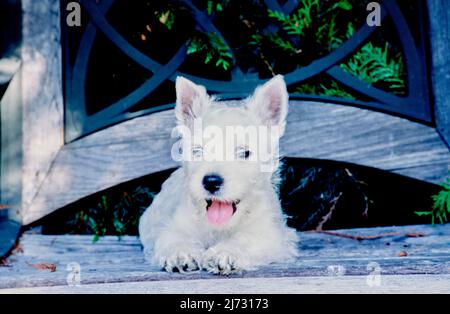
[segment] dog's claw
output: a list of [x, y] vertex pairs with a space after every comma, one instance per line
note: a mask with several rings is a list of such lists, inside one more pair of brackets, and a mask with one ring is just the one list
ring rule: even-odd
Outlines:
[[179, 252], [167, 257], [162, 257], [160, 260], [160, 264], [164, 270], [171, 273], [174, 272], [180, 272], [180, 273], [196, 271], [200, 270], [200, 259], [197, 254], [192, 254]]
[[219, 252], [214, 249], [208, 249], [205, 253], [202, 259], [202, 268], [210, 273], [224, 275], [229, 275], [235, 273], [240, 273], [244, 270], [242, 266], [240, 261], [239, 254], [235, 254], [230, 252], [225, 251]]

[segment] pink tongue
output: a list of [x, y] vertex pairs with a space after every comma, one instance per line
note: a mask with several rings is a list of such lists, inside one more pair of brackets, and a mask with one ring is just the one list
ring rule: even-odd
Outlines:
[[222, 225], [228, 222], [232, 216], [233, 214], [233, 208], [232, 203], [228, 203], [217, 201], [213, 201], [211, 205], [207, 210], [207, 216], [208, 220], [211, 224], [218, 225]]

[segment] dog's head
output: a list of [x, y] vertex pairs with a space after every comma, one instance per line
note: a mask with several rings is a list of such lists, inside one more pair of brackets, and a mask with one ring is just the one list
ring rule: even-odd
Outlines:
[[283, 76], [277, 76], [257, 88], [249, 98], [238, 102], [219, 102], [208, 95], [205, 88], [181, 77], [176, 79], [176, 94], [177, 98], [175, 111], [178, 123], [178, 128], [182, 135], [183, 165], [186, 171], [187, 183], [186, 189], [198, 210], [197, 214], [214, 226], [228, 226], [236, 224], [248, 211], [257, 210], [258, 199], [265, 193], [273, 193], [272, 175], [278, 165], [278, 141], [284, 132], [288, 107], [288, 95]]

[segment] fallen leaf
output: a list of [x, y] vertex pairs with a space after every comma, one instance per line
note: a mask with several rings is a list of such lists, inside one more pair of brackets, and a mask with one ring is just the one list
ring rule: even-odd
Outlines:
[[11, 266], [6, 258], [0, 258], [0, 267], [9, 267]]
[[12, 250], [13, 253], [23, 253], [24, 251], [19, 241], [17, 241], [13, 247]]
[[400, 257], [404, 257], [408, 256], [408, 253], [405, 251], [401, 251], [397, 253], [396, 256]]
[[28, 265], [33, 267], [39, 270], [50, 270], [50, 272], [55, 272], [56, 270], [56, 264], [51, 263], [47, 263], [43, 262], [45, 263], [29, 264]]

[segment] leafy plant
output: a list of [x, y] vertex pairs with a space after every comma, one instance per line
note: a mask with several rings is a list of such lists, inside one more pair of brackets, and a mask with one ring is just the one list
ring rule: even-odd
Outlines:
[[389, 42], [385, 43], [384, 47], [378, 47], [370, 42], [362, 47], [358, 52], [345, 63], [340, 65], [341, 68], [365, 82], [372, 85], [380, 85], [385, 87], [389, 90], [396, 94], [404, 94], [405, 90], [405, 86], [403, 62], [403, 57], [400, 52], [390, 57], [389, 50]]
[[319, 84], [322, 90], [321, 94], [327, 96], [338, 97], [350, 99], [355, 99], [355, 97], [340, 87], [337, 82], [333, 80], [329, 86], [328, 87], [323, 84]]
[[187, 54], [204, 54], [204, 63], [207, 64], [213, 61], [216, 67], [221, 67], [227, 71], [234, 62], [234, 57], [229, 46], [225, 42], [222, 37], [215, 33], [207, 33], [205, 34], [200, 34], [192, 38], [189, 42], [188, 47]]
[[447, 178], [446, 182], [441, 184], [442, 188], [439, 193], [432, 196], [433, 204], [432, 210], [428, 211], [420, 211], [414, 212], [419, 216], [431, 216], [431, 221], [433, 225], [437, 219], [441, 224], [442, 224], [448, 221], [447, 214], [450, 214], [450, 178]]
[[[403, 64], [403, 57], [400, 52], [391, 57], [390, 54], [390, 44], [386, 42], [384, 47], [377, 47], [371, 42], [362, 46], [362, 48], [346, 62], [340, 65], [341, 68], [365, 82], [372, 85], [390, 90], [395, 94], [405, 94], [405, 84]], [[313, 94], [340, 97], [351, 99], [356, 99], [353, 95], [340, 88], [337, 82], [333, 81], [329, 84], [320, 84], [313, 88], [308, 85], [297, 87], [295, 91], [299, 93]], [[339, 37], [335, 36], [334, 23], [332, 19], [329, 24], [323, 26], [318, 31], [318, 40], [322, 42], [324, 37], [329, 42], [330, 50], [340, 45], [354, 34], [354, 28], [351, 22], [348, 23], [345, 37]], [[328, 33], [323, 31], [328, 29]], [[319, 35], [323, 33], [328, 35]]]
[[94, 244], [102, 236], [112, 234], [120, 236], [127, 234], [137, 234], [137, 230], [140, 216], [153, 200], [155, 193], [146, 187], [140, 186], [130, 191], [123, 191], [119, 193], [114, 193], [110, 192], [100, 196], [97, 202], [91, 202], [94, 204], [76, 213], [69, 224], [74, 232], [81, 233], [94, 234], [93, 239]]
[[271, 43], [273, 43], [276, 47], [281, 49], [286, 52], [287, 52], [292, 55], [292, 54], [296, 54], [299, 53], [300, 50], [293, 45], [289, 40], [284, 39], [281, 37], [272, 34], [267, 37]]
[[175, 13], [171, 10], [169, 9], [164, 11], [158, 12], [158, 11], [154, 13], [157, 15], [159, 22], [167, 27], [167, 29], [171, 30], [173, 26], [175, 19]]
[[337, 97], [349, 99], [356, 99], [355, 97], [340, 86], [336, 81], [332, 80], [323, 80], [323, 83], [315, 84], [302, 84], [294, 88], [295, 93], [303, 94], [320, 95], [333, 97]]
[[207, 11], [208, 15], [212, 15], [215, 12], [219, 12], [223, 11], [224, 7], [228, 4], [229, 0], [219, 1], [208, 0], [207, 3]]
[[310, 84], [303, 84], [301, 85], [296, 87], [294, 90], [295, 93], [304, 94], [320, 95], [319, 94], [318, 89], [316, 85]]
[[305, 34], [305, 29], [310, 28], [314, 17], [316, 12], [320, 9], [319, 0], [305, 0], [300, 2], [300, 5], [296, 12], [290, 15], [286, 15], [283, 13], [278, 11], [268, 10], [268, 16], [276, 20], [281, 23], [288, 34], [293, 35], [300, 35], [300, 36]]
[[342, 42], [341, 38], [337, 36], [337, 34], [335, 18], [331, 18], [331, 19], [329, 23], [321, 25], [316, 33], [317, 39], [321, 44], [326, 45], [328, 46], [328, 50], [330, 50], [330, 51], [339, 46]]
[[[247, 60], [259, 60], [256, 72], [272, 74], [290, 71], [309, 64], [320, 56], [325, 55], [339, 47], [345, 41], [354, 35], [354, 25], [362, 22], [354, 13], [363, 8], [360, 2], [351, 0], [328, 1], [312, 0], [299, 1], [297, 8], [291, 14], [269, 9], [257, 2], [251, 1], [234, 2], [227, 0], [202, 0], [199, 4], [207, 13], [228, 21], [230, 13], [235, 21], [248, 28], [239, 36], [238, 45], [233, 40], [233, 50], [221, 35], [196, 29], [189, 36], [187, 53], [201, 58], [204, 64], [211, 64], [227, 72], [236, 63], [234, 51], [238, 57], [247, 54]], [[339, 67], [370, 85], [400, 94], [405, 94], [405, 72], [401, 53], [396, 53], [387, 41], [384, 46], [379, 46], [378, 42], [370, 42], [362, 46], [360, 50]], [[159, 21], [171, 31], [176, 20], [183, 10], [190, 11], [181, 4], [175, 5], [169, 2], [163, 2], [155, 12]], [[353, 95], [339, 87], [336, 83], [321, 83], [313, 88], [309, 88], [309, 94], [315, 89], [315, 94], [342, 97], [354, 99]], [[254, 9], [256, 14], [250, 16], [248, 11]], [[276, 24], [278, 28], [270, 27]], [[239, 16], [232, 16], [235, 12]], [[223, 14], [228, 14], [225, 19]]]
[[352, 22], [348, 22], [347, 27], [345, 34], [341, 34], [341, 30], [336, 22], [336, 14], [330, 18], [329, 23], [325, 23], [319, 26], [315, 34], [318, 43], [324, 47], [328, 47], [328, 51], [331, 51], [339, 47], [344, 41], [348, 39], [353, 35], [354, 31], [354, 27]]
[[341, 11], [350, 11], [354, 6], [347, 0], [342, 0], [330, 6], [326, 3], [322, 3], [318, 0], [309, 0], [300, 2], [300, 6], [297, 11], [290, 15], [285, 15], [283, 12], [268, 10], [268, 16], [276, 20], [281, 23], [283, 28], [287, 34], [303, 37], [307, 37], [309, 31], [316, 29], [314, 36], [317, 43], [328, 48], [329, 51], [333, 50], [343, 42], [342, 37], [339, 33], [339, 28], [336, 22], [337, 17]]

